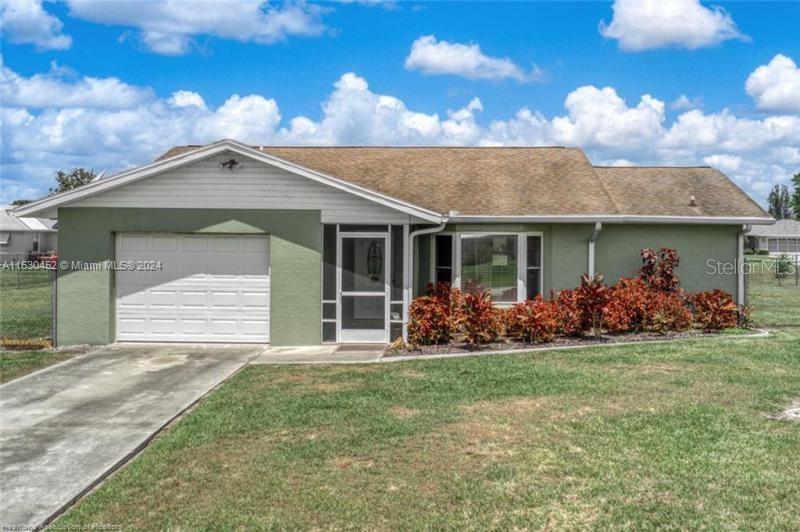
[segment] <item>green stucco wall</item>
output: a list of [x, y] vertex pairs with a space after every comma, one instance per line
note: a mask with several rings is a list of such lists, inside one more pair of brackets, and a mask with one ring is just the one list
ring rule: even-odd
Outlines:
[[[522, 232], [541, 233], [543, 240], [543, 279], [542, 294], [547, 297], [551, 291], [575, 287], [579, 282], [580, 276], [588, 269], [587, 242], [593, 231], [593, 225], [581, 224], [449, 224], [444, 230], [448, 232]], [[430, 260], [430, 254], [424, 251], [429, 248], [429, 242], [417, 256], [424, 260]], [[418, 277], [417, 293], [422, 293], [420, 288], [425, 286]], [[420, 268], [427, 282], [429, 268]]]
[[[736, 296], [737, 278], [735, 274], [709, 275], [707, 260], [734, 263], [736, 258], [739, 226], [635, 224], [604, 224], [596, 244], [595, 263], [596, 272], [605, 274], [606, 282], [610, 284], [624, 276], [633, 276], [641, 265], [640, 250], [645, 247], [657, 248], [670, 247], [678, 250], [682, 261], [678, 270], [684, 288], [690, 292], [719, 288]], [[549, 296], [550, 291], [577, 287], [581, 276], [588, 271], [588, 242], [595, 224], [449, 224], [444, 231], [451, 232], [540, 232], [543, 236], [543, 296]], [[427, 243], [415, 255], [416, 270], [422, 274], [427, 282], [429, 268], [419, 266], [430, 260]], [[418, 276], [415, 288], [418, 294], [425, 285]]]
[[607, 282], [612, 283], [623, 276], [632, 276], [641, 266], [639, 251], [644, 247], [654, 248], [669, 247], [677, 250], [680, 258], [680, 264], [678, 270], [682, 287], [688, 291], [693, 292], [718, 288], [736, 296], [737, 292], [737, 275], [733, 273], [714, 275], [710, 273], [708, 261], [732, 264], [736, 261], [738, 254], [738, 236], [741, 226], [695, 225], [617, 225], [605, 224], [596, 244], [596, 267], [598, 272], [604, 273]]
[[[271, 262], [270, 340], [273, 345], [315, 345], [320, 343], [322, 226], [319, 211], [275, 211], [245, 210], [60, 208], [59, 213], [59, 252], [61, 261], [103, 262], [115, 260], [115, 232], [232, 233], [269, 233]], [[111, 343], [115, 340], [113, 272], [101, 271], [61, 271], [58, 283], [58, 312], [57, 335], [59, 345]]]

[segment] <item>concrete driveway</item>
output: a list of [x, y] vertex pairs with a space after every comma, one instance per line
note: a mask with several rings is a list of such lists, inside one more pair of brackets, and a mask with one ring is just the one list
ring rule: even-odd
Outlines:
[[145, 445], [159, 429], [263, 350], [259, 347], [197, 346], [115, 346], [101, 349], [0, 386], [0, 527], [12, 525], [40, 525], [86, 491]]

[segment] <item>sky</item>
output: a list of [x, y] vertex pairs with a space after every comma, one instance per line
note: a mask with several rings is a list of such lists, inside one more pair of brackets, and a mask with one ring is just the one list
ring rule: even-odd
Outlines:
[[349, 1], [332, 3], [202, 0], [0, 0], [1, 47], [0, 54], [0, 203], [44, 196], [52, 185], [54, 172], [81, 166], [110, 174], [149, 162], [173, 145], [206, 143], [228, 137], [256, 145], [562, 145], [582, 147], [597, 165], [709, 165], [720, 169], [762, 204], [773, 184], [786, 183], [800, 168], [800, 2], [701, 3], [696, 0], [617, 0], [613, 2], [433, 2]]

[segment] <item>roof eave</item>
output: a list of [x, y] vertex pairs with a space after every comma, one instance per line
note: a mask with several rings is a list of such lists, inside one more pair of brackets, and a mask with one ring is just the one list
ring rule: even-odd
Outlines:
[[773, 218], [730, 216], [670, 216], [648, 215], [510, 215], [487, 216], [474, 215], [456, 215], [449, 218], [450, 223], [590, 223], [598, 222], [613, 224], [692, 224], [715, 225], [770, 225], [776, 222]]

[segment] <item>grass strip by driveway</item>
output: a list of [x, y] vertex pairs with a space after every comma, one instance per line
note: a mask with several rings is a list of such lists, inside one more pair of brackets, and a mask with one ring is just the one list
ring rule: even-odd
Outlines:
[[74, 353], [53, 351], [49, 350], [42, 350], [38, 351], [0, 351], [0, 384], [7, 382], [46, 367], [66, 360], [74, 356]]
[[767, 419], [762, 413], [777, 412], [800, 393], [800, 333], [794, 330], [765, 338], [646, 345], [362, 366], [253, 366], [237, 374], [131, 463], [56, 523], [61, 524], [115, 523], [138, 529], [169, 528], [443, 528], [707, 528], [800, 529], [800, 460], [800, 423]]

